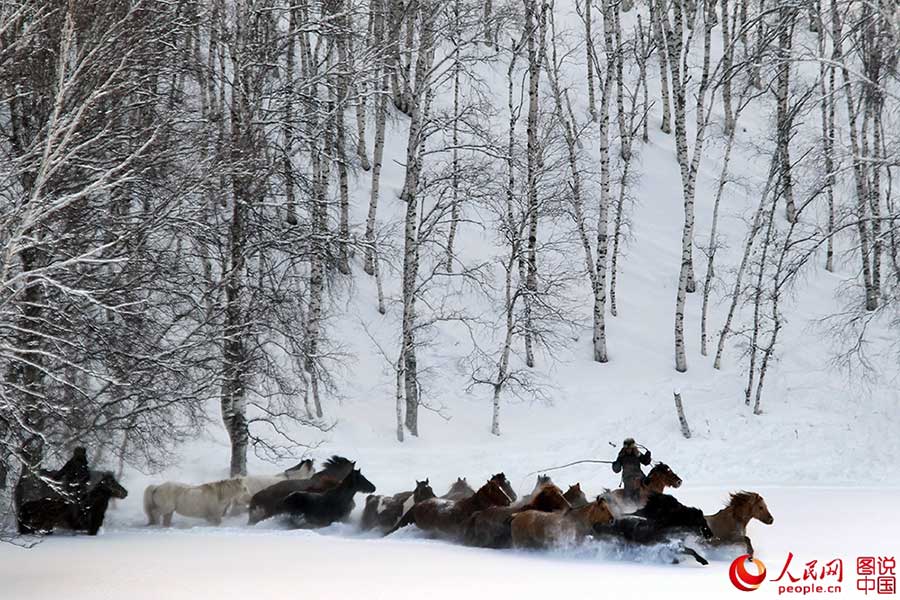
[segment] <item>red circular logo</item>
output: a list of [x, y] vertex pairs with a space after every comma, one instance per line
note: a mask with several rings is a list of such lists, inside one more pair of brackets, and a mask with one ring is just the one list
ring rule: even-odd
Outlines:
[[[732, 583], [736, 588], [742, 591], [753, 591], [757, 589], [765, 579], [766, 571], [765, 565], [759, 559], [751, 558], [747, 553], [738, 557], [731, 563], [729, 571], [729, 576]], [[757, 572], [756, 574], [749, 573], [746, 568], [746, 562], [748, 558], [755, 564]]]

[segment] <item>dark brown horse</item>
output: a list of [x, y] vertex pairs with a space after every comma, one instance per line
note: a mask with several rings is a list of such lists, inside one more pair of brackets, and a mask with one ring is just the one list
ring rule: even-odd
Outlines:
[[290, 514], [295, 525], [306, 528], [325, 527], [339, 521], [345, 521], [349, 516], [354, 506], [353, 498], [356, 493], [370, 493], [375, 491], [375, 486], [367, 479], [363, 475], [359, 469], [353, 469], [339, 484], [323, 492], [313, 492], [303, 491], [291, 493], [283, 502], [285, 508]]
[[577, 508], [586, 505], [588, 502], [587, 498], [581, 488], [580, 483], [575, 483], [577, 484], [570, 485], [569, 489], [565, 492], [564, 496], [573, 508]]
[[640, 544], [653, 544], [677, 542], [677, 552], [692, 556], [698, 563], [705, 565], [709, 563], [694, 550], [684, 545], [682, 538], [687, 534], [694, 534], [710, 541], [713, 534], [700, 509], [683, 505], [673, 496], [658, 493], [650, 496], [645, 506], [634, 513], [617, 518], [611, 527], [599, 526], [593, 528], [596, 536], [602, 538], [611, 536], [620, 538], [628, 542]]
[[28, 501], [21, 505], [18, 515], [18, 529], [20, 534], [42, 533], [49, 534], [57, 527], [86, 532], [90, 535], [96, 535], [102, 525], [110, 498], [125, 498], [128, 492], [116, 480], [112, 473], [104, 473], [98, 482], [89, 489], [80, 503], [76, 503], [61, 496]]
[[439, 498], [454, 501], [458, 501], [463, 500], [472, 496], [475, 494], [475, 490], [467, 483], [466, 478], [458, 478], [451, 486], [447, 493], [446, 493]]
[[624, 489], [617, 489], [610, 491], [603, 495], [616, 518], [639, 509], [643, 507], [652, 495], [661, 493], [668, 487], [679, 488], [683, 480], [672, 471], [670, 467], [663, 463], [657, 463], [644, 478], [641, 483], [636, 501], [629, 500]]
[[412, 491], [401, 492], [391, 496], [371, 495], [366, 498], [366, 503], [360, 526], [362, 530], [369, 530], [377, 528], [384, 532], [389, 530], [396, 525], [400, 518], [414, 505], [425, 500], [436, 497], [427, 480], [416, 482], [416, 488]]
[[266, 488], [251, 497], [249, 511], [249, 524], [253, 525], [261, 521], [286, 512], [284, 501], [292, 492], [308, 492], [321, 493], [338, 485], [355, 467], [355, 463], [343, 457], [333, 456], [324, 463], [324, 468], [308, 479], [294, 480], [288, 479]]
[[386, 535], [410, 524], [415, 524], [418, 528], [440, 536], [455, 539], [459, 537], [467, 520], [473, 513], [495, 506], [507, 506], [511, 505], [511, 499], [498, 483], [492, 479], [486, 482], [472, 497], [456, 502], [449, 500], [436, 498], [423, 501], [413, 506]]
[[489, 481], [493, 481], [499, 485], [510, 499], [514, 503], [517, 499], [517, 495], [504, 473], [500, 472], [501, 473], [494, 474]]
[[537, 493], [524, 505], [512, 507], [493, 507], [474, 513], [467, 521], [462, 542], [470, 546], [490, 548], [507, 548], [511, 546], [511, 522], [514, 515], [520, 512], [531, 510], [550, 512], [569, 509], [570, 505], [559, 488], [552, 484], [545, 483]]
[[517, 548], [545, 548], [580, 543], [587, 535], [591, 534], [596, 526], [603, 526], [612, 523], [613, 516], [606, 502], [601, 496], [594, 501], [579, 508], [571, 508], [567, 510], [554, 512], [541, 512], [533, 509], [516, 514], [512, 519], [511, 526], [512, 545]]
[[546, 474], [537, 475], [537, 479], [534, 487], [530, 493], [522, 497], [513, 507], [523, 507], [531, 501], [533, 497], [537, 495], [544, 487], [554, 485], [552, 479]]
[[751, 559], [755, 553], [750, 539], [746, 532], [747, 525], [751, 519], [755, 518], [765, 524], [770, 525], [775, 521], [763, 498], [758, 493], [742, 491], [730, 495], [729, 503], [725, 508], [712, 515], [706, 515], [705, 519], [713, 534], [712, 543], [716, 545], [743, 543]]

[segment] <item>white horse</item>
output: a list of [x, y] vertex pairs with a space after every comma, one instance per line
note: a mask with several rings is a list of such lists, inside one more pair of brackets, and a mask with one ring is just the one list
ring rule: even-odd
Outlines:
[[248, 509], [252, 496], [261, 491], [284, 480], [290, 479], [297, 480], [309, 479], [314, 473], [314, 463], [312, 459], [306, 459], [297, 465], [275, 475], [265, 476], [266, 475], [250, 476], [245, 476], [240, 478], [247, 489], [247, 494], [243, 496], [236, 498], [232, 504], [231, 511], [232, 515], [241, 513]]
[[164, 526], [171, 526], [172, 517], [175, 512], [188, 517], [202, 518], [214, 525], [220, 524], [227, 509], [235, 500], [248, 495], [248, 490], [241, 478], [234, 478], [193, 486], [175, 482], [168, 482], [158, 485], [150, 485], [145, 489], [143, 502], [149, 525], [156, 525], [162, 516]]

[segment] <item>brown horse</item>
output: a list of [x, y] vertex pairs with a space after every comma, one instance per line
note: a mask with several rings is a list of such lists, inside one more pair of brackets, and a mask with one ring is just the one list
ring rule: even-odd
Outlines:
[[427, 500], [414, 505], [386, 535], [410, 524], [414, 524], [420, 529], [445, 537], [453, 539], [458, 538], [466, 521], [473, 513], [495, 506], [507, 506], [511, 505], [511, 499], [498, 483], [492, 479], [487, 481], [472, 497], [456, 502], [449, 500], [436, 498]]
[[512, 547], [537, 549], [582, 542], [587, 535], [591, 534], [595, 526], [603, 526], [613, 522], [613, 516], [605, 499], [600, 496], [594, 501], [582, 507], [549, 513], [531, 510], [518, 513], [511, 520]]
[[475, 495], [475, 490], [467, 483], [466, 478], [458, 478], [451, 486], [447, 493], [439, 498], [454, 501], [460, 501]]
[[644, 478], [641, 483], [637, 501], [628, 498], [624, 489], [618, 489], [607, 492], [603, 496], [607, 501], [611, 510], [616, 518], [640, 509], [644, 506], [651, 495], [662, 492], [668, 487], [679, 488], [683, 480], [672, 471], [670, 467], [663, 463], [657, 463]]
[[507, 507], [492, 507], [475, 513], [467, 520], [462, 543], [471, 546], [490, 548], [508, 548], [511, 544], [511, 521], [513, 516], [521, 511], [532, 510], [550, 512], [570, 509], [570, 505], [559, 488], [551, 483], [544, 485], [530, 501], [521, 506]]
[[530, 493], [522, 497], [513, 507], [520, 509], [529, 503], [543, 488], [554, 485], [552, 479], [547, 475], [543, 474], [538, 476], [534, 487]]
[[716, 545], [740, 543], [745, 544], [746, 551], [752, 559], [754, 552], [750, 538], [746, 534], [746, 527], [750, 520], [755, 518], [765, 524], [770, 525], [775, 521], [763, 498], [758, 493], [742, 491], [730, 495], [729, 503], [725, 508], [712, 515], [706, 515], [705, 518], [713, 534], [712, 543]]
[[564, 495], [565, 498], [573, 508], [582, 507], [588, 503], [587, 497], [581, 489], [580, 483], [572, 484]]
[[436, 497], [427, 479], [423, 481], [416, 481], [416, 488], [412, 491], [401, 492], [391, 496], [371, 495], [366, 498], [366, 503], [360, 524], [362, 530], [380, 529], [384, 531], [390, 530], [411, 507], [419, 502]]
[[517, 499], [517, 495], [504, 473], [502, 472], [493, 475], [489, 480], [497, 483], [510, 499], [514, 503]]

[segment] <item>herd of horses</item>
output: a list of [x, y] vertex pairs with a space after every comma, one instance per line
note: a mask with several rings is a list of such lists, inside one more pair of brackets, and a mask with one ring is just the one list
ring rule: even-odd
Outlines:
[[[532, 491], [520, 499], [503, 472], [495, 474], [476, 490], [459, 477], [442, 496], [436, 495], [428, 479], [417, 481], [414, 489], [390, 495], [375, 495], [376, 488], [349, 459], [332, 455], [318, 471], [309, 459], [276, 475], [239, 477], [197, 485], [169, 482], [146, 487], [142, 504], [150, 525], [170, 526], [174, 514], [203, 519], [212, 524], [220, 524], [226, 515], [247, 513], [250, 526], [279, 515], [297, 528], [318, 528], [349, 520], [358, 493], [367, 494], [359, 526], [363, 530], [388, 536], [411, 524], [431, 536], [475, 547], [543, 549], [581, 544], [589, 539], [615, 541], [630, 545], [666, 544], [678, 555], [690, 556], [703, 565], [708, 561], [688, 544], [693, 538], [707, 545], [741, 544], [752, 558], [754, 549], [745, 529], [752, 518], [769, 525], [774, 521], [763, 498], [755, 492], [733, 492], [725, 508], [707, 516], [698, 508], [687, 506], [664, 491], [681, 486], [682, 480], [665, 463], [657, 463], [644, 478], [636, 495], [622, 489], [608, 490], [590, 499], [577, 482], [564, 492], [546, 475], [539, 475]], [[92, 486], [85, 500], [97, 509], [74, 511], [58, 502], [36, 506], [22, 505], [18, 522], [27, 524], [25, 533], [52, 531], [55, 526], [85, 530], [94, 535], [100, 526], [110, 497], [123, 497], [128, 493], [107, 473]], [[93, 514], [91, 523], [72, 522], [75, 514]]]
[[547, 475], [540, 475], [529, 495], [519, 498], [503, 472], [495, 474], [476, 490], [463, 478], [458, 478], [442, 496], [437, 496], [428, 479], [417, 481], [414, 489], [390, 495], [375, 495], [375, 487], [349, 459], [334, 455], [316, 472], [310, 460], [275, 476], [237, 478], [194, 486], [170, 482], [146, 488], [143, 505], [150, 524], [170, 525], [174, 513], [204, 519], [218, 525], [226, 513], [238, 514], [246, 510], [250, 526], [280, 515], [295, 527], [317, 528], [348, 520], [355, 506], [355, 494], [367, 494], [359, 528], [387, 536], [411, 524], [434, 537], [477, 547], [542, 549], [583, 543], [586, 539], [613, 540], [636, 545], [667, 543], [679, 554], [690, 556], [703, 565], [708, 562], [684, 541], [695, 537], [709, 544], [743, 544], [751, 557], [754, 550], [745, 529], [752, 518], [770, 525], [774, 521], [761, 495], [751, 492], [732, 493], [727, 506], [713, 515], [704, 515], [700, 509], [684, 505], [664, 490], [681, 486], [682, 480], [664, 463], [656, 464], [643, 480], [636, 496], [630, 496], [622, 489], [608, 490], [590, 500], [577, 482], [564, 492]]

